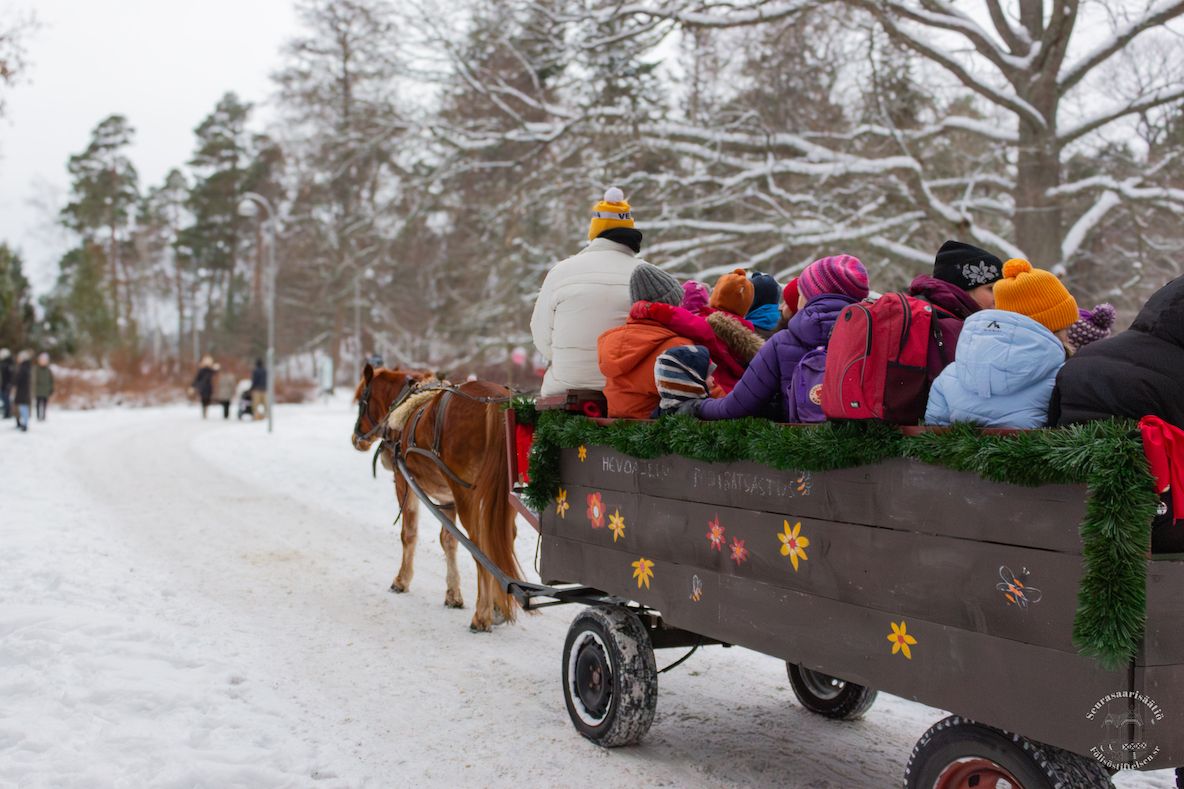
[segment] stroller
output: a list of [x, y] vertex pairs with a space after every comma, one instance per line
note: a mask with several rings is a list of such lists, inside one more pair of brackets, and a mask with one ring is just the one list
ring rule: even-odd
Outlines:
[[237, 412], [237, 418], [241, 420], [248, 417], [254, 418], [252, 403], [250, 381], [246, 379], [240, 380], [236, 388], [238, 405]]

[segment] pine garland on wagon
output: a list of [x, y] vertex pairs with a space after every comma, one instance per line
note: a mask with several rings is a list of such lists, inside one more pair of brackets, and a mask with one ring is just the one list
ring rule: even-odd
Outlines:
[[530, 480], [523, 497], [533, 510], [545, 510], [558, 490], [560, 450], [598, 444], [642, 460], [673, 454], [708, 463], [751, 461], [778, 469], [820, 472], [869, 464], [900, 457], [980, 475], [984, 479], [1015, 485], [1086, 484], [1088, 491], [1086, 517], [1080, 527], [1085, 567], [1078, 598], [1073, 637], [1078, 650], [1111, 668], [1130, 661], [1141, 646], [1146, 614], [1146, 567], [1152, 520], [1159, 502], [1145, 457], [1136, 423], [1124, 419], [1063, 428], [990, 435], [971, 425], [956, 425], [948, 431], [906, 435], [894, 427], [878, 423], [831, 423], [791, 428], [758, 418], [709, 422], [671, 415], [652, 422], [618, 421], [605, 424], [561, 411], [536, 412], [528, 399], [513, 403], [518, 422], [537, 426], [530, 461]]

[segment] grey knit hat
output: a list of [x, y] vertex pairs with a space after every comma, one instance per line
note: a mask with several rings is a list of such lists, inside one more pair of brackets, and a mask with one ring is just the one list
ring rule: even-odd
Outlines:
[[630, 297], [633, 302], [646, 301], [663, 303], [673, 306], [679, 306], [683, 298], [683, 290], [681, 284], [671, 275], [651, 264], [642, 263], [633, 270], [630, 280]]

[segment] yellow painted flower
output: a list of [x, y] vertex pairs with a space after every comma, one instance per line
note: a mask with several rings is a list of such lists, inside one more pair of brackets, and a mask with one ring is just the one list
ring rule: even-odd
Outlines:
[[794, 571], [797, 572], [799, 567], [799, 559], [807, 561], [808, 557], [804, 549], [810, 545], [810, 541], [806, 536], [801, 534], [801, 524], [799, 520], [792, 528], [785, 519], [783, 533], [778, 533], [778, 538], [782, 544], [780, 548], [781, 555], [789, 557]]
[[580, 445], [578, 448], [578, 458], [580, 462], [585, 462], [587, 458], [587, 449], [585, 445]]
[[917, 640], [906, 632], [906, 622], [902, 620], [899, 626], [894, 622], [891, 623], [892, 633], [887, 636], [887, 640], [893, 643], [892, 654], [896, 654], [901, 651], [906, 659], [911, 660], [911, 656], [910, 645], [917, 645]]
[[560, 487], [556, 499], [556, 503], [557, 513], [560, 518], [565, 518], [565, 514], [570, 508], [570, 503], [567, 499], [567, 491]]
[[620, 515], [619, 510], [615, 510], [613, 514], [609, 516], [609, 527], [613, 534], [613, 539], [614, 543], [623, 536], [625, 528], [625, 519]]
[[644, 585], [646, 589], [650, 589], [650, 581], [654, 575], [653, 570], [654, 562], [643, 557], [631, 564], [634, 569], [633, 578], [637, 579], [638, 588], [640, 589]]

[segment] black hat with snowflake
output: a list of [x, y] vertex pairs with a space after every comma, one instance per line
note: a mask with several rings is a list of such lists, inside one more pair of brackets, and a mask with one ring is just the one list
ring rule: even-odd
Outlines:
[[980, 248], [962, 242], [947, 240], [941, 247], [936, 255], [933, 276], [967, 291], [985, 285], [990, 285], [1002, 278], [1003, 263], [998, 257]]

